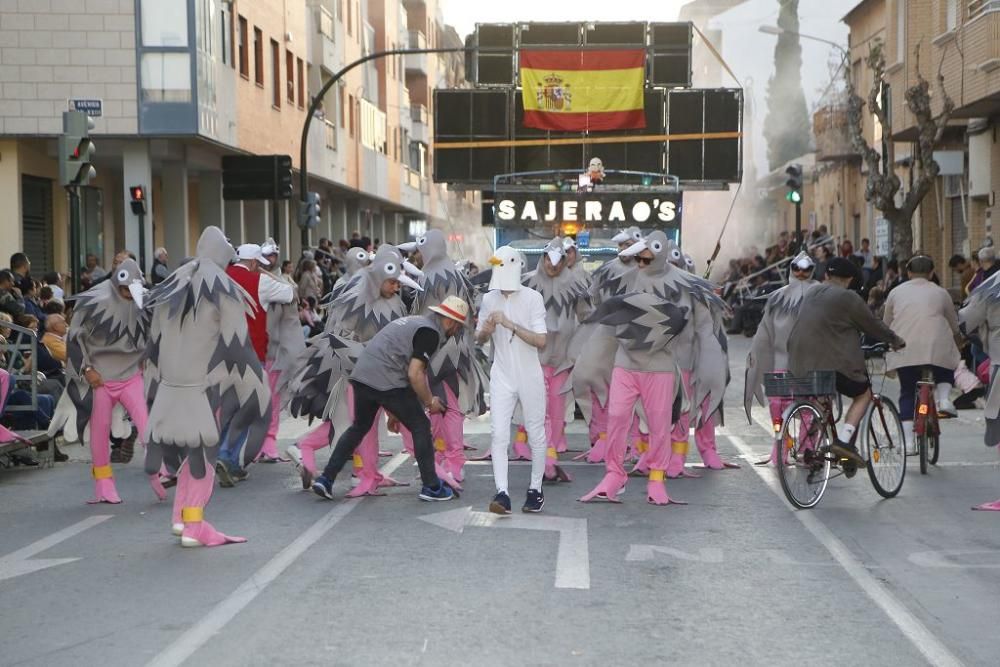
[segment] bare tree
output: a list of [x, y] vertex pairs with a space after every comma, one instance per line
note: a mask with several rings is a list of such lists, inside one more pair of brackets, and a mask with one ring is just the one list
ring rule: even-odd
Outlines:
[[897, 205], [897, 196], [902, 184], [895, 171], [895, 154], [892, 128], [889, 115], [882, 105], [882, 95], [885, 73], [885, 59], [882, 42], [876, 41], [872, 45], [865, 63], [874, 74], [872, 87], [867, 96], [867, 105], [882, 126], [884, 158], [880, 152], [868, 144], [863, 134], [863, 120], [866, 101], [859, 96], [850, 75], [850, 68], [845, 68], [848, 99], [848, 125], [852, 146], [862, 157], [868, 169], [865, 197], [890, 222], [896, 239], [895, 250], [901, 262], [909, 259], [913, 252], [913, 236], [911, 220], [917, 207], [932, 187], [940, 169], [933, 156], [934, 149], [939, 143], [954, 109], [954, 103], [945, 90], [940, 67], [937, 76], [937, 82], [942, 102], [940, 114], [935, 115], [932, 110], [930, 86], [920, 72], [919, 58], [920, 44], [915, 49], [915, 66], [917, 81], [905, 91], [906, 106], [915, 117], [918, 137], [914, 143], [911, 164], [911, 186], [904, 196], [901, 204]]

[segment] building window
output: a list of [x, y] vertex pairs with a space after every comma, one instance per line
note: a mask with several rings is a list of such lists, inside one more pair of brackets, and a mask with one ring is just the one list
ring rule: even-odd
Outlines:
[[189, 53], [166, 53], [148, 52], [142, 54], [141, 63], [142, 100], [146, 102], [191, 103], [191, 62]]
[[294, 56], [290, 51], [286, 50], [286, 85], [288, 101], [290, 105], [295, 105], [295, 79]]
[[305, 104], [305, 71], [304, 62], [301, 58], [297, 58], [297, 81], [298, 107], [303, 108]]
[[224, 64], [235, 67], [235, 60], [232, 39], [233, 34], [232, 15], [225, 9], [221, 9], [221, 38], [220, 42], [221, 52], [221, 59]]
[[271, 46], [272, 66], [272, 103], [275, 108], [281, 108], [281, 84], [280, 61], [280, 47], [277, 41], [272, 39], [270, 42]]
[[141, 17], [142, 45], [146, 47], [188, 47], [188, 9], [186, 0], [143, 0], [141, 4]]
[[353, 94], [348, 96], [349, 116], [349, 136], [353, 138], [355, 134], [355, 111], [354, 98]]
[[240, 75], [247, 79], [249, 78], [248, 25], [247, 19], [240, 15], [238, 19], [239, 65], [239, 69]]
[[353, 0], [348, 0], [347, 7], [348, 10], [347, 15], [347, 34], [352, 37], [353, 34], [353, 7], [354, 3]]
[[896, 62], [903, 62], [905, 58], [905, 34], [906, 12], [906, 5], [905, 0], [896, 0]]
[[347, 116], [345, 108], [346, 99], [342, 89], [338, 89], [337, 93], [339, 98], [339, 115], [340, 127], [345, 129], [346, 125], [346, 118]]
[[254, 31], [255, 70], [255, 82], [259, 87], [264, 87], [264, 58], [263, 35], [261, 30], [255, 26]]
[[957, 27], [958, 9], [957, 0], [945, 0], [946, 6], [946, 31], [952, 31]]

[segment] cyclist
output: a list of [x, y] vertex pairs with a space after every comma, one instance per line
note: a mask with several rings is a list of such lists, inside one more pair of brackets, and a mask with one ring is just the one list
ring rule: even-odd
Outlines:
[[942, 416], [956, 416], [955, 408], [949, 397], [954, 381], [954, 370], [959, 364], [960, 356], [955, 340], [959, 334], [957, 314], [948, 291], [928, 280], [935, 266], [930, 257], [919, 255], [910, 259], [906, 267], [910, 278], [888, 294], [883, 319], [886, 325], [904, 337], [909, 343], [905, 350], [890, 353], [886, 356], [887, 370], [897, 370], [900, 386], [899, 408], [906, 441], [907, 453], [915, 453], [913, 425], [916, 387], [925, 366], [930, 366], [935, 384], [934, 394], [937, 412]]
[[852, 283], [861, 280], [861, 270], [847, 258], [832, 258], [826, 263], [825, 282], [812, 288], [804, 300], [788, 341], [789, 369], [793, 375], [801, 377], [812, 371], [836, 370], [836, 387], [838, 392], [853, 399], [843, 423], [838, 425], [836, 441], [830, 447], [834, 454], [859, 466], [867, 465], [853, 443], [853, 436], [872, 398], [871, 388], [860, 343], [860, 334], [888, 343], [893, 349], [902, 349], [906, 342], [873, 315], [859, 295], [849, 289]]

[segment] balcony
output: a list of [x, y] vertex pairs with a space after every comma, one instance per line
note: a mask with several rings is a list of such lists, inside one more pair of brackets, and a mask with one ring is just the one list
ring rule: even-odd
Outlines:
[[431, 144], [431, 141], [427, 107], [425, 105], [417, 104], [410, 107], [410, 116], [412, 123], [410, 134], [412, 140], [427, 144]]
[[816, 143], [816, 159], [820, 161], [846, 161], [860, 158], [851, 144], [847, 107], [842, 105], [829, 105], [818, 110], [813, 116], [813, 126]]
[[[428, 75], [431, 71], [428, 54], [407, 54], [405, 57], [405, 70], [409, 73]], [[410, 30], [408, 34], [409, 38], [408, 48], [413, 49], [423, 49], [427, 48], [427, 43], [426, 38], [423, 32], [416, 30]]]
[[332, 75], [339, 71], [345, 64], [342, 49], [338, 47], [337, 30], [337, 23], [330, 12], [325, 8], [321, 6], [316, 8], [314, 16], [315, 33], [312, 40], [313, 49], [312, 61], [317, 64], [326, 72]]

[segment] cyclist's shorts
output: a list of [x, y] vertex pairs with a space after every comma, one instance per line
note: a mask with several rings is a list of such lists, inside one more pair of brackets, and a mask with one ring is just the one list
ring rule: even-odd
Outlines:
[[852, 398], [855, 398], [864, 394], [870, 389], [871, 385], [869, 381], [859, 381], [853, 380], [838, 372], [836, 374], [836, 388], [839, 394]]

